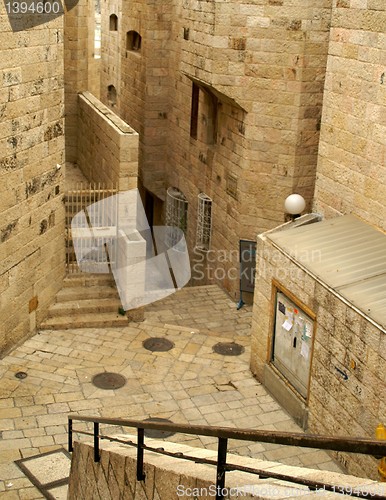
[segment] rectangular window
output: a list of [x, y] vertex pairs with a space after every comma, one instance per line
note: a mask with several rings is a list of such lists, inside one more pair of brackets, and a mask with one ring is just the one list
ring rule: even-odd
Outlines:
[[210, 89], [206, 87], [201, 87], [193, 82], [192, 87], [191, 118], [190, 129], [190, 136], [206, 144], [215, 144], [217, 141], [217, 117], [218, 99]]

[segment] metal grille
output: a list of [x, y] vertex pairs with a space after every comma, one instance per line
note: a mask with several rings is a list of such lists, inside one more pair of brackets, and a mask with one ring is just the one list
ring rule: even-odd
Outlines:
[[196, 244], [196, 248], [197, 248], [203, 251], [208, 251], [210, 247], [211, 234], [212, 222], [212, 199], [205, 194], [201, 192], [198, 196], [198, 210], [197, 221]]
[[[84, 210], [86, 214], [88, 222], [91, 227], [102, 227], [111, 226], [116, 224], [116, 215], [111, 213], [111, 203], [106, 200], [117, 193], [118, 189], [114, 186], [109, 188], [100, 183], [93, 183], [87, 184], [79, 183], [74, 190], [69, 190], [66, 194], [65, 198], [66, 216], [66, 264], [67, 272], [71, 274], [80, 272], [77, 263], [74, 248], [71, 230], [71, 222], [74, 216], [79, 212]], [[90, 249], [90, 255], [93, 261], [106, 262], [107, 256], [103, 245], [99, 245], [98, 238], [92, 238], [86, 237], [81, 240], [81, 244]], [[97, 210], [91, 210], [87, 207], [99, 202]], [[90, 272], [94, 271], [90, 268]]]
[[179, 229], [186, 233], [187, 227], [187, 219], [188, 203], [184, 194], [177, 188], [173, 187], [169, 187], [167, 191], [166, 204], [166, 225], [168, 226], [167, 237], [167, 241], [169, 248], [174, 246], [178, 243], [179, 235], [178, 237]]

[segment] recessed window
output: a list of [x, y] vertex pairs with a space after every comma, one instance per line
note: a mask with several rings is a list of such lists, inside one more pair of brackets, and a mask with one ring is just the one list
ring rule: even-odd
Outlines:
[[237, 188], [238, 182], [238, 178], [232, 173], [228, 173], [226, 179], [226, 192], [231, 196], [236, 199], [238, 198]]
[[197, 139], [198, 123], [199, 98], [199, 86], [194, 83], [192, 83], [192, 89], [191, 112], [190, 135], [193, 139]]
[[193, 82], [192, 87], [191, 116], [190, 131], [191, 137], [207, 144], [212, 144], [216, 143], [217, 133], [217, 117], [218, 99], [208, 88], [204, 88], [194, 83]]
[[108, 104], [112, 106], [113, 106], [116, 104], [117, 100], [117, 93], [116, 89], [114, 85], [109, 85], [107, 89], [107, 96]]
[[111, 14], [109, 20], [109, 30], [112, 31], [117, 31], [118, 29], [118, 18], [115, 14]]
[[196, 248], [204, 251], [208, 251], [210, 247], [211, 234], [212, 222], [212, 199], [204, 193], [200, 193], [198, 196], [198, 211], [197, 220], [196, 243]]
[[141, 35], [137, 32], [132, 30], [132, 31], [127, 32], [126, 39], [126, 50], [133, 51], [140, 51], [141, 49], [141, 45], [142, 39]]

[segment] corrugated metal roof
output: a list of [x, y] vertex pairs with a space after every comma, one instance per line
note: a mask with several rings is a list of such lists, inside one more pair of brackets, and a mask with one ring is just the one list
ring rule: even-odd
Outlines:
[[386, 235], [371, 226], [351, 215], [346, 215], [340, 217], [276, 232], [272, 232], [265, 235], [273, 242], [329, 286], [333, 288], [367, 315], [386, 329]]

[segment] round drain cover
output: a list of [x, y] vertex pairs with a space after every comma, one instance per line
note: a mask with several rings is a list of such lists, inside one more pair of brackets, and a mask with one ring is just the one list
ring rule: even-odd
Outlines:
[[[154, 429], [145, 429], [144, 433], [146, 437], [158, 439], [159, 437], [160, 439], [169, 437], [175, 434], [175, 432], [166, 431]], [[152, 417], [145, 419], [145, 421], [155, 422], [174, 423], [168, 419], [155, 417]]]
[[213, 350], [214, 352], [222, 355], [231, 356], [237, 356], [242, 354], [245, 350], [243, 346], [239, 344], [232, 342], [228, 343], [218, 343], [213, 346]]
[[15, 375], [16, 378], [21, 379], [25, 379], [27, 377], [27, 373], [20, 371], [21, 372], [17, 372]]
[[92, 380], [93, 385], [99, 388], [109, 390], [113, 390], [118, 389], [122, 387], [126, 384], [126, 379], [121, 375], [116, 373], [108, 372], [103, 372], [94, 376]]
[[170, 350], [174, 347], [174, 343], [164, 338], [159, 338], [153, 337], [155, 338], [150, 338], [144, 341], [143, 343], [143, 347], [148, 350], [154, 352], [165, 352]]

